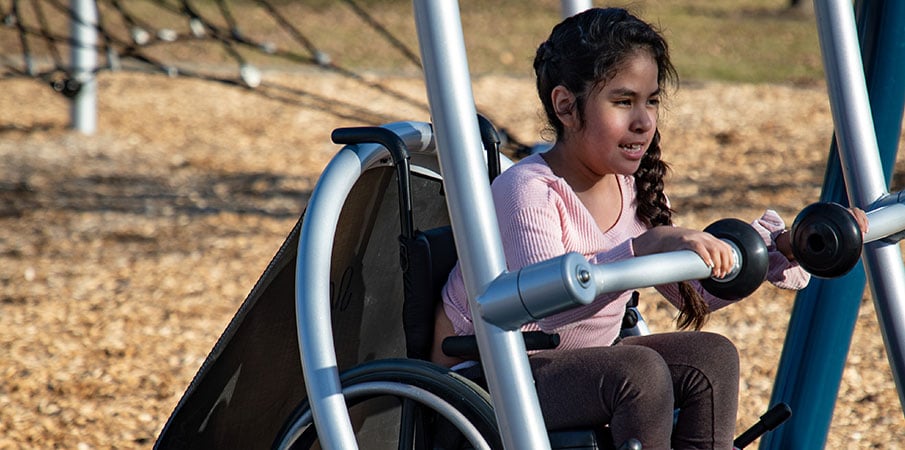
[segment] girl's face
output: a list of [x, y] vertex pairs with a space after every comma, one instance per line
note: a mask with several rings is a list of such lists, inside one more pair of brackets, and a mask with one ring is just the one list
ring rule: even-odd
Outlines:
[[660, 95], [658, 80], [658, 68], [654, 59], [645, 51], [637, 51], [623, 62], [613, 78], [601, 86], [592, 89], [585, 104], [583, 124], [574, 110], [560, 117], [565, 126], [566, 136], [562, 143], [575, 158], [592, 174], [599, 176], [610, 174], [632, 174], [637, 171], [641, 159], [652, 141], [657, 125]]

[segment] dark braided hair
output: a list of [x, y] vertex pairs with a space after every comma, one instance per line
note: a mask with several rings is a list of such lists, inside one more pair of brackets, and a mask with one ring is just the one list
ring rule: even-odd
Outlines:
[[[670, 60], [666, 41], [654, 27], [621, 8], [592, 8], [568, 18], [554, 27], [548, 39], [539, 46], [534, 61], [537, 89], [549, 123], [557, 139], [563, 138], [564, 126], [558, 117], [552, 103], [552, 90], [560, 85], [572, 92], [576, 99], [574, 108], [580, 122], [584, 124], [584, 107], [591, 92], [610, 81], [625, 61], [640, 51], [648, 52], [658, 66], [658, 85], [678, 84], [678, 76]], [[654, 137], [634, 176], [636, 189], [636, 207], [638, 219], [650, 227], [672, 224], [672, 210], [663, 191], [664, 178], [670, 167], [661, 159], [660, 134], [656, 129]], [[679, 328], [702, 328], [709, 314], [709, 308], [699, 293], [686, 281], [678, 284], [682, 302], [677, 322]]]

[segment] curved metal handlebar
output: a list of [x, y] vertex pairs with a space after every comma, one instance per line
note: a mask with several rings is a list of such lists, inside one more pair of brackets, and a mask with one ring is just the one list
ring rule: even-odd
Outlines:
[[[721, 239], [731, 246], [735, 262], [726, 277], [711, 278], [711, 270], [697, 253], [687, 250], [640, 256], [610, 263], [592, 264], [579, 254], [571, 253], [526, 267], [514, 272], [504, 274], [494, 281], [478, 300], [482, 317], [489, 322], [506, 329], [515, 329], [526, 323], [537, 320], [574, 307], [589, 304], [596, 297], [603, 294], [684, 281], [710, 279], [718, 283], [729, 283], [736, 279], [746, 262], [743, 257], [744, 253], [733, 240]], [[901, 203], [902, 194], [894, 200], [866, 213], [871, 227], [864, 239], [865, 243], [883, 239], [899, 241], [902, 237], [902, 219], [905, 215], [905, 204]]]
[[393, 160], [396, 170], [397, 177], [401, 232], [403, 236], [412, 237], [414, 230], [412, 215], [411, 184], [410, 179], [410, 165], [408, 148], [402, 138], [391, 129], [383, 127], [350, 127], [335, 129], [330, 136], [334, 143], [350, 145], [373, 143], [379, 144], [387, 149]]
[[[528, 266], [514, 272], [506, 273], [497, 278], [478, 299], [481, 316], [487, 321], [505, 329], [515, 329], [526, 323], [544, 318], [571, 308], [588, 304], [602, 294], [684, 281], [705, 279], [711, 277], [711, 269], [696, 252], [688, 250], [676, 251], [635, 257], [615, 262], [595, 264], [589, 262], [582, 255], [573, 252]], [[724, 239], [732, 248], [735, 263], [727, 276], [716, 281], [730, 282], [738, 275], [744, 262], [739, 249], [735, 243]]]

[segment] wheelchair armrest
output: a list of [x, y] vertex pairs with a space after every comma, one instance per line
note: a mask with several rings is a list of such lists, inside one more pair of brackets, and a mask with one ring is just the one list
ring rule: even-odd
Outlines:
[[549, 436], [552, 450], [642, 450], [641, 442], [636, 439], [630, 439], [622, 443], [618, 448], [612, 442], [612, 436], [608, 427], [595, 429], [591, 428], [581, 428], [550, 431]]
[[[452, 336], [445, 338], [441, 345], [442, 353], [452, 357], [459, 357], [468, 360], [479, 360], [479, 353], [475, 335], [467, 335], [465, 336]], [[556, 348], [560, 342], [560, 338], [558, 334], [548, 334], [541, 331], [531, 331], [522, 333], [525, 340], [526, 349], [530, 351], [535, 350], [543, 350]]]

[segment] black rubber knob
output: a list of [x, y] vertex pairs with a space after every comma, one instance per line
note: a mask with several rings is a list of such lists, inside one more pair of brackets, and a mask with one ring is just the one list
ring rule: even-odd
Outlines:
[[752, 294], [764, 282], [769, 266], [769, 257], [766, 245], [757, 231], [749, 224], [738, 219], [729, 218], [717, 221], [707, 227], [704, 231], [712, 234], [716, 237], [732, 242], [739, 250], [742, 263], [738, 273], [732, 278], [726, 281], [709, 278], [701, 280], [702, 286], [710, 293], [720, 298], [728, 300], [739, 300]]
[[860, 258], [863, 246], [863, 237], [856, 219], [847, 208], [837, 203], [823, 202], [812, 204], [803, 209], [796, 218], [791, 228], [791, 241], [793, 254], [798, 262], [805, 270], [818, 277], [827, 278], [839, 277], [849, 272], [857, 263]]

